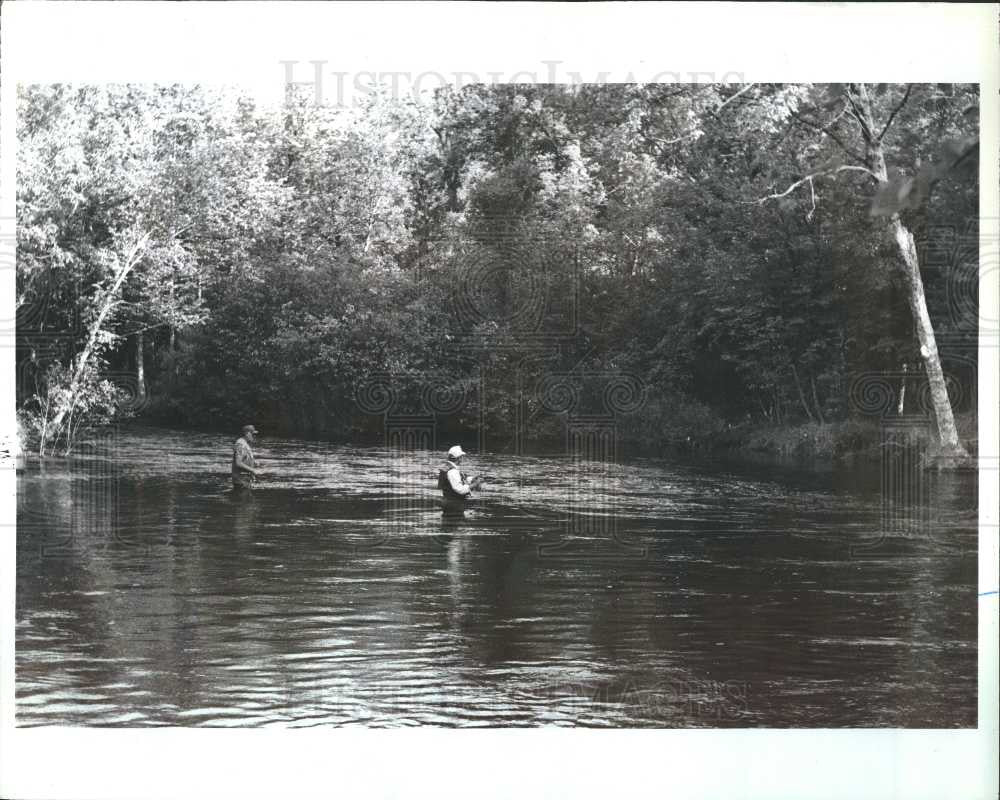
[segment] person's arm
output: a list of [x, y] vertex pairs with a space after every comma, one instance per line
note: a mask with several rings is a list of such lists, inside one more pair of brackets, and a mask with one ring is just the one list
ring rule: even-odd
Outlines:
[[469, 486], [464, 483], [459, 469], [453, 468], [448, 471], [447, 475], [449, 484], [453, 491], [460, 495], [464, 496], [470, 494], [471, 490]]

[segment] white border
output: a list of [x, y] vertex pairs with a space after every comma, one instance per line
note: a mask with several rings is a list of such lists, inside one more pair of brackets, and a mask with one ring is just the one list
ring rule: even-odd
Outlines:
[[[984, 465], [981, 475], [980, 591], [997, 589], [998, 427], [998, 240], [998, 85], [997, 7], [988, 5], [870, 4], [537, 4], [61, 3], [4, 3], [2, 10], [0, 217], [13, 217], [15, 82], [187, 81], [246, 85], [263, 99], [281, 100], [283, 60], [328, 62], [331, 70], [395, 70], [516, 74], [557, 60], [560, 70], [622, 81], [654, 79], [665, 72], [704, 73], [702, 80], [741, 73], [747, 81], [949, 81], [982, 83], [981, 215], [992, 222], [992, 238], [983, 227], [981, 313], [995, 328], [979, 349], [980, 446]], [[992, 798], [997, 794], [997, 595], [980, 595], [978, 731], [451, 731], [447, 730], [367, 731], [332, 730], [286, 731], [15, 729], [13, 723], [14, 472], [3, 468], [0, 472], [2, 647], [0, 651], [0, 797], [367, 796], [507, 796], [526, 793], [568, 797], [672, 794], [685, 797]], [[13, 274], [1, 271], [0, 320], [13, 318]], [[0, 369], [13, 376], [12, 333], [0, 329]], [[13, 381], [4, 381], [2, 402], [13, 409]], [[10, 435], [10, 411], [0, 416], [0, 435]]]

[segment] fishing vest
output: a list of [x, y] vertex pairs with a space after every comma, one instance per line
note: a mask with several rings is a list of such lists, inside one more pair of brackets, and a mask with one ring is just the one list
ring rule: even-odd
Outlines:
[[444, 462], [438, 466], [438, 487], [446, 498], [456, 498], [464, 501], [465, 496], [458, 494], [452, 487], [448, 478], [448, 473], [453, 469], [458, 469], [458, 467], [450, 462]]

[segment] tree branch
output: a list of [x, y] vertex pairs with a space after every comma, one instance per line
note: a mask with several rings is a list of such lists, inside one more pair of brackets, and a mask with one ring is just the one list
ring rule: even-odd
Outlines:
[[851, 108], [851, 115], [858, 123], [861, 128], [862, 135], [867, 145], [873, 142], [873, 132], [871, 127], [868, 123], [866, 116], [863, 109], [854, 98], [853, 91], [859, 91], [859, 88], [853, 84], [850, 84], [845, 94]]
[[141, 333], [160, 327], [170, 324], [166, 321], [155, 323], [129, 332], [112, 334], [116, 339], [123, 339], [136, 334]]
[[713, 113], [716, 115], [727, 105], [748, 91], [756, 85], [755, 83], [750, 83], [729, 97], [716, 108]]
[[980, 141], [978, 136], [967, 145], [965, 149], [958, 157], [954, 159], [948, 167], [948, 170], [952, 170], [962, 163], [967, 158], [979, 148]]
[[646, 135], [646, 138], [660, 145], [667, 146], [679, 143], [694, 136], [696, 132], [689, 132], [673, 139], [666, 140], [652, 135]]
[[790, 112], [792, 117], [821, 133], [829, 137], [849, 156], [859, 162], [864, 162], [864, 157], [852, 150], [838, 135], [833, 133], [830, 129], [847, 111], [847, 105], [844, 110], [825, 126], [821, 125], [794, 112]]
[[881, 141], [896, 116], [900, 112], [907, 102], [912, 90], [913, 85], [912, 83], [907, 85], [906, 91], [903, 97], [897, 106], [893, 109], [881, 131], [878, 135], [876, 141], [882, 142]]
[[787, 196], [803, 185], [808, 183], [811, 186], [814, 179], [833, 175], [843, 171], [859, 171], [868, 175], [877, 180], [875, 173], [865, 167], [853, 165], [842, 165], [829, 170], [823, 170], [812, 173], [793, 183], [784, 191], [780, 193], [775, 193], [753, 201], [746, 201], [747, 204], [756, 204], [761, 205], [770, 200], [780, 199]]

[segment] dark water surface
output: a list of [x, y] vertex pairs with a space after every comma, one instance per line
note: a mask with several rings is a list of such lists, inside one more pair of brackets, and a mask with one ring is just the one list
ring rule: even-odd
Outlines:
[[18, 480], [16, 683], [18, 724], [232, 726], [260, 725], [698, 727], [967, 727], [976, 725], [976, 476], [930, 475], [882, 490], [882, 477], [642, 460], [610, 466], [555, 457], [475, 456], [467, 466], [490, 476], [481, 506], [458, 519], [443, 516], [433, 497], [435, 452], [392, 457], [388, 450], [268, 440], [257, 451], [267, 476], [246, 502], [228, 495], [229, 437], [138, 430], [109, 439], [95, 454], [22, 474]]

